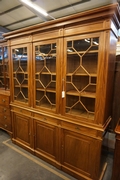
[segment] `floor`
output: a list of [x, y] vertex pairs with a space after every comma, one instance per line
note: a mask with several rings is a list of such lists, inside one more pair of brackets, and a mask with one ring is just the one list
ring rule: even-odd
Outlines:
[[[5, 132], [1, 130], [0, 131], [0, 180], [76, 180], [75, 178], [57, 169], [51, 165], [45, 162], [26, 151], [16, 145], [11, 142], [9, 135]], [[111, 178], [112, 169], [113, 157], [113, 153], [109, 152], [107, 156], [107, 168], [105, 172], [103, 180], [110, 180]]]

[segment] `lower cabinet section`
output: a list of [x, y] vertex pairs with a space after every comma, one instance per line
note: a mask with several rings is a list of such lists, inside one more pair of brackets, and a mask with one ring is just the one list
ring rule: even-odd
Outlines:
[[32, 118], [28, 117], [25, 116], [20, 114], [14, 113], [13, 116], [14, 129], [13, 138], [13, 142], [14, 142], [19, 145], [31, 151], [34, 151], [32, 150], [33, 146], [33, 138], [32, 123]]
[[72, 132], [68, 130], [62, 129], [62, 169], [69, 173], [70, 172], [71, 174], [79, 179], [81, 175], [81, 179], [98, 179], [99, 174], [100, 154], [101, 151], [100, 150], [101, 141], [95, 139], [87, 136]]
[[[42, 116], [34, 115], [28, 116], [31, 114], [22, 114], [22, 111], [19, 110], [18, 112], [12, 112], [13, 114], [14, 131], [13, 132], [13, 142], [19, 145], [30, 152], [51, 164], [80, 180], [99, 180], [100, 173], [99, 171], [100, 167], [101, 151], [102, 138], [95, 136], [88, 129], [84, 127], [85, 131], [85, 134], [79, 130], [77, 133], [75, 127], [72, 131], [71, 127], [67, 126], [67, 121], [66, 126], [62, 127], [61, 120], [57, 120], [51, 117], [50, 118]], [[88, 131], [88, 136], [86, 133]]]
[[56, 126], [45, 123], [35, 120], [34, 121], [34, 126], [35, 140], [34, 145], [35, 143], [35, 154], [45, 160], [46, 160], [54, 165], [55, 165], [59, 168], [60, 167], [59, 158], [59, 130], [57, 126], [56, 128]]

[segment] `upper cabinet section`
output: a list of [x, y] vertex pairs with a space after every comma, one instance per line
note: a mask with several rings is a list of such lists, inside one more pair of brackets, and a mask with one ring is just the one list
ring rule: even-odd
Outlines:
[[9, 65], [8, 54], [8, 50], [7, 43], [5, 42], [0, 42], [0, 89], [9, 90], [10, 86], [9, 88]]
[[120, 17], [118, 4], [112, 4], [107, 6], [83, 12], [59, 19], [47, 22], [8, 33], [4, 35], [8, 41], [9, 46], [11, 50], [11, 81], [12, 103], [17, 103], [17, 105], [21, 104], [29, 107], [34, 111], [38, 111], [47, 115], [57, 117], [58, 119], [67, 120], [78, 123], [92, 123], [103, 126], [105, 127], [105, 123], [111, 121], [111, 111], [113, 88], [115, 60], [116, 52], [117, 34], [120, 27]]
[[66, 106], [65, 110], [66, 114], [75, 115], [82, 117], [84, 117], [90, 119], [94, 119], [95, 107], [96, 90], [97, 78], [98, 57], [99, 49], [99, 37], [87, 37], [86, 35], [86, 38], [82, 39], [80, 37], [76, 38], [68, 38], [64, 41], [67, 47], [66, 66]]

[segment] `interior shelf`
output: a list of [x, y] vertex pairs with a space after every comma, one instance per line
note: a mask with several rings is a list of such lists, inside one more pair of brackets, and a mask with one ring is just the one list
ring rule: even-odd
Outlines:
[[41, 74], [45, 74], [48, 75], [46, 74], [51, 75], [56, 75], [56, 73], [52, 72], [41, 72]]
[[70, 90], [65, 93], [68, 95], [80, 96], [80, 93], [78, 91], [72, 90]]
[[26, 72], [24, 71], [23, 71], [14, 71], [13, 74], [28, 74], [27, 70]]
[[14, 85], [14, 87], [19, 87], [28, 88], [28, 85]]
[[91, 73], [92, 74], [87, 73], [89, 74], [85, 73], [67, 73], [66, 76], [73, 76], [71, 75], [78, 76], [84, 76], [97, 77], [97, 74]]
[[42, 103], [38, 103], [40, 102], [36, 101], [36, 105], [41, 106], [41, 107], [53, 110], [57, 109], [56, 108], [54, 104]]
[[[90, 54], [91, 53], [98, 53], [100, 51], [96, 50], [88, 50], [90, 51], [85, 51]], [[72, 55], [76, 54], [76, 52], [68, 51], [67, 50], [67, 54], [71, 54]], [[86, 52], [84, 51], [77, 51], [78, 54], [84, 54]]]
[[72, 110], [68, 110], [67, 113], [68, 114], [75, 115], [86, 118], [91, 119], [93, 120], [94, 118], [94, 112], [88, 112], [82, 111], [75, 109], [70, 109]]
[[82, 97], [95, 98], [96, 97], [96, 93], [92, 92], [83, 91], [82, 93], [81, 91], [81, 95]]
[[44, 88], [46, 89], [42, 88], [38, 88], [35, 90], [39, 91], [43, 91], [56, 93], [56, 92], [55, 88]]
[[14, 97], [16, 101], [25, 102], [23, 103], [28, 103], [28, 98], [23, 98], [25, 99], [19, 98], [15, 96], [16, 97]]
[[92, 92], [82, 91], [84, 92], [80, 92], [73, 90], [69, 90], [71, 91], [67, 91], [66, 94], [69, 95], [80, 96], [84, 97], [95, 98], [96, 97], [96, 93]]

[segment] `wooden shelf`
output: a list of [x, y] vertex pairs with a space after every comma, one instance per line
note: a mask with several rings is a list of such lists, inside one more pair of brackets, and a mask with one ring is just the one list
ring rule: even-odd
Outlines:
[[90, 98], [95, 98], [96, 97], [96, 93], [84, 91], [80, 93], [80, 92], [73, 90], [71, 90], [65, 93], [68, 95], [78, 96]]
[[48, 75], [56, 75], [56, 73], [54, 72], [36, 72], [35, 75], [38, 75], [42, 74], [45, 75], [43, 74]]
[[15, 71], [17, 72], [13, 72], [13, 74], [28, 74], [28, 72], [26, 71]]
[[71, 90], [66, 92], [67, 95], [80, 96], [80, 93], [79, 92], [74, 90]]
[[67, 73], [66, 76], [73, 76], [71, 75], [76, 76], [84, 76], [97, 77], [97, 74], [93, 73], [91, 74], [87, 73], [89, 74], [85, 73]]
[[96, 97], [96, 93], [92, 92], [89, 92], [83, 91], [81, 94], [82, 97], [95, 98]]
[[[43, 107], [49, 109], [55, 110], [56, 108], [56, 106], [52, 104], [44, 103], [43, 104], [42, 103], [40, 107]], [[37, 100], [36, 103], [39, 103]]]
[[28, 85], [21, 85], [21, 87], [26, 88], [28, 88]]
[[45, 91], [45, 89], [43, 88], [36, 88], [36, 91]]
[[98, 50], [91, 50], [89, 51], [78, 51], [76, 52], [78, 53], [74, 52], [71, 52], [67, 51], [67, 54], [74, 54], [72, 55], [76, 54], [76, 55], [78, 54], [76, 53], [83, 54], [86, 52], [88, 54], [94, 53], [98, 53], [100, 51]]
[[54, 88], [47, 88], [46, 90], [47, 92], [51, 92], [56, 93], [56, 89]]
[[79, 110], [71, 109], [71, 110], [66, 113], [69, 114], [74, 115], [78, 115], [78, 116], [90, 119], [94, 119], [94, 112], [87, 112]]
[[46, 88], [48, 89], [40, 88], [35, 89], [38, 91], [44, 91], [49, 92], [56, 93], [56, 92], [55, 88]]
[[15, 101], [25, 102], [23, 103], [28, 102], [28, 98], [21, 99], [17, 97], [15, 97]]
[[67, 73], [66, 76], [90, 76], [86, 73]]
[[28, 88], [28, 85], [14, 85], [14, 87], [18, 87], [21, 88], [19, 87]]

